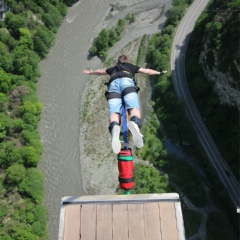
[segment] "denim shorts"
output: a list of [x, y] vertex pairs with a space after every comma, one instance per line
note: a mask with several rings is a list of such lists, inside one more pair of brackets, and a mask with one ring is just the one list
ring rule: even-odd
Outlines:
[[[132, 79], [128, 78], [118, 78], [120, 79], [115, 79], [115, 80], [111, 82], [108, 88], [108, 92], [116, 92], [121, 94], [121, 93], [125, 88], [135, 86], [134, 82]], [[138, 94], [136, 92], [132, 92], [130, 93], [125, 95], [124, 98], [125, 105], [126, 109], [128, 109], [135, 108], [140, 109], [138, 98]], [[122, 99], [118, 98], [114, 98], [109, 100], [108, 101], [108, 112], [109, 116], [113, 113], [121, 113], [122, 105]]]

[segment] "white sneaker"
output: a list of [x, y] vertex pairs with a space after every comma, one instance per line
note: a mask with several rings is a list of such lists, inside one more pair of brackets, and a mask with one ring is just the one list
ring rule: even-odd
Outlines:
[[130, 122], [127, 122], [127, 126], [131, 133], [133, 138], [133, 142], [136, 147], [138, 148], [142, 148], [144, 146], [143, 141], [143, 135], [141, 133], [139, 128], [137, 124], [132, 121], [128, 121]]
[[119, 137], [120, 133], [120, 126], [118, 125], [114, 125], [114, 127], [112, 129], [111, 134], [112, 136], [111, 141], [112, 149], [115, 154], [118, 154], [119, 153], [121, 149], [121, 145]]

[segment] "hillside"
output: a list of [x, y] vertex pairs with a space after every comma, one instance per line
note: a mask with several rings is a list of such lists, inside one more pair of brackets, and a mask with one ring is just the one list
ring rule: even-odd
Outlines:
[[238, 108], [240, 111], [240, 81], [239, 83], [240, 75], [240, 45], [239, 41], [240, 33], [240, 5], [237, 9], [232, 1], [232, 3], [227, 3], [230, 1], [215, 1], [215, 3], [210, 6], [209, 11], [212, 9], [217, 11], [209, 12], [209, 17], [212, 16], [212, 21], [206, 24], [203, 41], [204, 41], [204, 49], [202, 49], [200, 56], [200, 61], [205, 75], [208, 80], [213, 82], [214, 90], [219, 97], [220, 103]]
[[215, 142], [237, 178], [239, 179], [239, 122], [240, 100], [240, 46], [239, 42], [240, 34], [240, 12], [239, 1], [215, 1], [210, 4], [208, 8], [199, 20], [191, 37], [188, 48], [186, 64], [188, 80], [189, 85], [192, 95], [204, 121]]

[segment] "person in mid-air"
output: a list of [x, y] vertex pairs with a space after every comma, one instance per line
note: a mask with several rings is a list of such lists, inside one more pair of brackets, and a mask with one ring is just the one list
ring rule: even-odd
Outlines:
[[108, 90], [106, 96], [108, 100], [109, 126], [109, 130], [112, 136], [111, 141], [113, 152], [117, 155], [121, 149], [121, 145], [119, 137], [120, 133], [120, 126], [121, 116], [120, 118], [122, 103], [122, 97], [124, 100], [126, 109], [129, 111], [130, 120], [127, 124], [127, 126], [130, 131], [132, 135], [134, 145], [138, 148], [143, 147], [143, 136], [140, 131], [141, 127], [141, 116], [140, 109], [137, 92], [138, 92], [138, 88], [134, 79], [135, 73], [142, 73], [148, 75], [161, 75], [166, 73], [168, 71], [157, 71], [152, 69], [139, 67], [135, 65], [128, 62], [128, 57], [122, 54], [118, 59], [118, 61], [116, 65], [107, 69], [83, 70], [83, 73], [89, 75], [109, 75], [110, 79], [108, 83]]

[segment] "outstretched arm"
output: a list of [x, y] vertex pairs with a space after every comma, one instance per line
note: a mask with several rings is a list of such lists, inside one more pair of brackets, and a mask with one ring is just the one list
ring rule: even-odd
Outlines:
[[89, 74], [94, 75], [107, 75], [107, 73], [105, 69], [90, 70], [86, 69], [81, 73], [88, 75], [91, 75]]
[[140, 73], [142, 73], [148, 75], [162, 75], [168, 72], [166, 70], [160, 71], [158, 71], [151, 69], [140, 68], [138, 71]]

